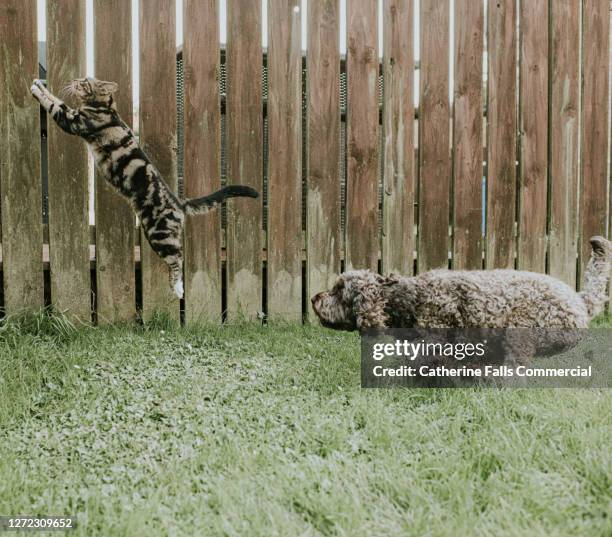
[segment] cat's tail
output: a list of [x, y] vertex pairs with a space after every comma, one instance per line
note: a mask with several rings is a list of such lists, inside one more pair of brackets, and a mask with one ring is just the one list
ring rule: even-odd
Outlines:
[[590, 243], [592, 248], [592, 253], [585, 272], [585, 277], [584, 286], [580, 294], [587, 308], [588, 313], [591, 318], [601, 312], [604, 304], [607, 299], [606, 288], [610, 275], [612, 256], [612, 243], [603, 237], [595, 236], [590, 239]]
[[217, 191], [209, 195], [203, 197], [190, 199], [184, 201], [184, 209], [187, 215], [203, 214], [213, 209], [225, 200], [229, 198], [238, 197], [242, 197], [259, 198], [259, 193], [254, 189], [248, 186], [234, 185], [224, 187]]

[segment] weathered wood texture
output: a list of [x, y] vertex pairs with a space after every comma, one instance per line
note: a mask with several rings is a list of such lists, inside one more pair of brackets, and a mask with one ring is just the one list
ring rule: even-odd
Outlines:
[[[136, 314], [134, 252], [135, 230], [135, 216], [129, 204], [101, 177], [96, 175], [95, 209], [96, 235], [96, 284], [97, 322], [101, 324], [134, 319]], [[133, 120], [132, 89], [132, 75], [131, 0], [94, 0], [95, 35], [94, 40], [96, 78], [118, 82], [119, 87], [114, 97], [119, 114], [128, 125], [132, 126]]]
[[[341, 269], [366, 268], [411, 274], [417, 249], [417, 271], [440, 267], [472, 268], [486, 268], [509, 267], [546, 272], [579, 287], [590, 255], [589, 236], [610, 232], [610, 14], [608, 0], [486, 0], [406, 0], [349, 0], [346, 24], [341, 22], [341, 0], [312, 0], [303, 14], [301, 0], [267, 0], [269, 56], [262, 53], [262, 4], [260, 0], [228, 0], [225, 101], [220, 93], [220, 0], [183, 0], [185, 28], [183, 57], [185, 104], [184, 186], [187, 197], [207, 195], [221, 184], [222, 149], [227, 149], [227, 183], [254, 186], [263, 196], [259, 199], [231, 199], [227, 204], [227, 234], [223, 235], [220, 210], [187, 221], [185, 233], [185, 321], [221, 320], [224, 301], [229, 319], [258, 319], [265, 308], [272, 319], [300, 320], [304, 299], [331, 287]], [[44, 306], [43, 271], [50, 267], [52, 306], [86, 322], [91, 319], [91, 267], [96, 269], [97, 319], [102, 324], [136, 317], [135, 217], [128, 204], [97, 178], [94, 265], [88, 226], [87, 166], [83, 143], [49, 123], [49, 226], [42, 225], [40, 107], [29, 93], [31, 81], [39, 76], [35, 0], [0, 1], [0, 184], [1, 258], [6, 313]], [[140, 0], [140, 142], [173, 190], [177, 190], [176, 3], [172, 0]], [[131, 0], [94, 0], [95, 76], [118, 82], [117, 104], [123, 120], [132, 121]], [[48, 0], [48, 84], [55, 93], [85, 70], [85, 3], [81, 0]], [[161, 310], [178, 320], [180, 307], [169, 285], [168, 270], [142, 237], [141, 259], [143, 318]], [[340, 27], [347, 29], [347, 104], [341, 93]], [[307, 16], [306, 100], [302, 102], [301, 24]], [[302, 249], [302, 155], [306, 157], [306, 255]], [[417, 76], [413, 54], [414, 18], [419, 16], [420, 64]], [[486, 239], [482, 235], [483, 147], [486, 164]], [[377, 50], [379, 7], [383, 16], [382, 62]], [[263, 101], [263, 61], [268, 66], [268, 95]], [[419, 76], [418, 110], [414, 110], [414, 77]], [[347, 170], [346, 198], [340, 194], [345, 163]], [[269, 144], [264, 147], [264, 116], [268, 122]], [[383, 73], [382, 110], [379, 101], [379, 73]], [[224, 110], [227, 128], [223, 148], [221, 127]], [[221, 285], [225, 260], [227, 301]], [[267, 197], [264, 201], [264, 170], [268, 171]], [[486, 87], [486, 116], [483, 112], [483, 83]]]
[[377, 3], [366, 0], [359, 0], [347, 3], [347, 100], [348, 104], [347, 117], [347, 181], [346, 204], [346, 250], [345, 257], [347, 270], [368, 268], [377, 271], [379, 252], [378, 207], [378, 121], [379, 117], [378, 100], [378, 72], [377, 29]]
[[520, 132], [520, 155], [518, 245], [518, 268], [544, 273], [546, 254], [548, 139], [548, 26], [541, 21], [548, 21], [548, 0], [531, 0], [520, 4], [520, 26], [521, 32], [520, 65], [520, 106], [519, 110]]
[[424, 272], [430, 268], [448, 267], [451, 169], [449, 141], [450, 119], [449, 92], [449, 0], [421, 0], [420, 9], [420, 54], [419, 157], [419, 210], [418, 249], [418, 272]]
[[36, 0], [4, 0], [0, 5], [0, 172], [4, 306], [6, 313], [11, 314], [27, 309], [33, 310], [43, 306], [42, 236], [40, 154], [40, 107], [30, 94], [29, 89], [33, 80], [39, 76], [38, 67]]
[[483, 174], [482, 155], [483, 140], [482, 131], [483, 100], [482, 95], [483, 17], [483, 2], [468, 0], [455, 0], [455, 64], [453, 138], [454, 203], [453, 210], [453, 252], [452, 265], [454, 269], [482, 269], [482, 178]]
[[308, 3], [308, 49], [307, 53], [308, 139], [307, 154], [308, 164], [307, 219], [307, 297], [331, 288], [340, 270], [341, 249], [340, 128], [340, 98], [339, 11], [339, 0], [322, 0]]
[[487, 115], [487, 210], [486, 233], [486, 268], [514, 268], [516, 244], [515, 237], [516, 173], [517, 123], [517, 84], [516, 45], [517, 13], [515, 0], [488, 0], [488, 92]]
[[415, 184], [414, 179], [414, 111], [413, 82], [414, 68], [413, 45], [413, 3], [409, 0], [385, 0], [383, 18], [383, 66], [384, 88], [383, 113], [384, 147], [383, 196], [382, 257], [382, 273], [396, 272], [402, 274], [413, 274]]
[[579, 170], [578, 164], [579, 148], [579, 118], [580, 42], [579, 37], [580, 15], [580, 0], [556, 0], [551, 3], [551, 47], [549, 60], [551, 64], [550, 97], [550, 129], [549, 156], [550, 218], [549, 247], [548, 254], [550, 274], [574, 287], [576, 279], [578, 228], [577, 221], [577, 197]]
[[[82, 140], [59, 129], [52, 119], [48, 116], [48, 164], [50, 274], [51, 278], [51, 298], [54, 309], [67, 314], [82, 322], [91, 322], [91, 282], [89, 260], [88, 181], [89, 183], [87, 148]], [[47, 84], [51, 92], [56, 95], [73, 79], [82, 77], [85, 72], [85, 4], [79, 0], [48, 0], [47, 5]]]
[[[185, 197], [190, 198], [203, 196], [221, 188], [221, 129], [220, 100], [218, 80], [219, 72], [219, 0], [184, 0], [184, 40], [183, 57], [185, 90], [184, 153], [184, 167]], [[187, 322], [202, 320], [220, 320], [222, 312], [221, 251], [221, 210], [215, 210], [203, 215], [188, 218], [185, 227], [185, 317]]]
[[583, 279], [584, 271], [590, 255], [589, 237], [596, 235], [606, 235], [606, 198], [608, 178], [608, 115], [606, 111], [609, 105], [609, 76], [610, 4], [608, 0], [590, 0], [583, 4], [583, 87], [582, 101], [583, 105], [582, 130], [582, 178], [580, 216], [580, 278]]
[[[177, 141], [175, 5], [173, 0], [140, 0], [140, 144], [156, 166], [172, 190], [177, 191]], [[163, 312], [176, 320], [179, 316], [179, 303], [169, 284], [169, 274], [167, 266], [152, 250], [143, 234], [141, 232], [142, 302], [144, 320], [150, 319], [155, 312]]]
[[[252, 186], [263, 194], [263, 136], [262, 91], [261, 2], [257, 0], [229, 0], [227, 6], [227, 124], [228, 183]], [[227, 255], [227, 306], [229, 318], [256, 318], [262, 310], [262, 265], [261, 261], [262, 241], [261, 237], [262, 223], [262, 196], [257, 200], [242, 198], [228, 200]]]
[[268, 313], [270, 319], [298, 320], [302, 318], [302, 193], [301, 78], [302, 68], [301, 45], [301, 17], [300, 0], [268, 0], [268, 105], [269, 139], [268, 163], [269, 169], [268, 189], [267, 278]]

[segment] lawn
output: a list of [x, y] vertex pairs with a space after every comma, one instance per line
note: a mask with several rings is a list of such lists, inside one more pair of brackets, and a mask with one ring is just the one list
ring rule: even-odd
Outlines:
[[79, 528], [67, 535], [106, 536], [226, 535], [231, 536], [363, 535], [612, 536], [612, 393], [604, 390], [360, 390], [358, 335], [332, 332], [316, 326], [276, 325], [236, 325], [179, 329], [163, 325], [76, 329], [58, 319], [40, 317], [21, 324], [13, 320], [0, 329], [0, 514], [77, 515]]

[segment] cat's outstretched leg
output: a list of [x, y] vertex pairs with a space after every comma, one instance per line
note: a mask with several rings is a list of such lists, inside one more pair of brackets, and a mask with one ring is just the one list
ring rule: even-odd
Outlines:
[[32, 95], [36, 99], [62, 130], [68, 133], [77, 135], [86, 132], [87, 128], [86, 122], [79, 112], [70, 108], [62, 101], [53, 95], [45, 86], [42, 81], [37, 79], [33, 83], [30, 89]]

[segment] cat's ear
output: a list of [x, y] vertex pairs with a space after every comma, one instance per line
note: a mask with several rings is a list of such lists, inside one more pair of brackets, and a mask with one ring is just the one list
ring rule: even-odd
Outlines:
[[103, 93], [108, 94], [112, 94], [117, 91], [118, 87], [118, 84], [114, 82], [104, 81], [99, 83], [100, 85], [100, 89]]

